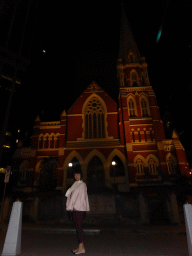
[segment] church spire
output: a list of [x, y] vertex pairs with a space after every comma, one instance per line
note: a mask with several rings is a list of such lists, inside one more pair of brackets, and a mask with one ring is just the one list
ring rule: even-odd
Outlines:
[[124, 8], [122, 3], [122, 8], [121, 27], [120, 38], [119, 57], [119, 61], [121, 58], [123, 66], [124, 65], [127, 64], [131, 62], [140, 63], [142, 60], [137, 46], [131, 30], [130, 26], [128, 22]]
[[117, 66], [117, 75], [119, 79], [119, 83], [120, 87], [135, 87], [148, 86], [150, 85], [148, 75], [147, 67], [147, 63], [145, 62], [145, 58], [140, 55], [138, 48], [133, 35], [129, 24], [126, 15], [123, 5], [122, 6], [121, 28], [120, 37], [120, 41], [119, 54]]

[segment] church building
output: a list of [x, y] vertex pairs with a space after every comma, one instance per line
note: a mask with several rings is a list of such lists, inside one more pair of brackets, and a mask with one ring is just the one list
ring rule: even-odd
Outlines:
[[23, 161], [19, 168], [26, 183], [29, 190], [33, 188], [38, 182], [39, 167], [43, 158], [54, 156], [58, 156], [57, 169], [57, 189], [64, 192], [73, 182], [73, 170], [77, 169], [81, 169], [83, 173], [83, 179], [87, 185], [88, 193], [93, 194], [103, 193], [106, 191], [129, 192], [133, 194], [142, 192], [150, 194], [160, 191], [164, 191], [171, 186], [173, 180], [180, 175], [188, 175], [189, 171], [189, 167], [187, 161], [185, 151], [176, 132], [174, 131], [171, 139], [166, 139], [159, 109], [153, 87], [150, 83], [148, 75], [148, 66], [144, 59], [140, 54], [132, 33], [124, 11], [122, 16], [119, 54], [117, 68], [117, 72], [119, 84], [119, 93], [118, 102], [116, 102], [103, 90], [102, 85], [94, 81], [88, 85], [86, 89], [73, 104], [67, 112], [64, 110], [60, 117], [60, 120], [49, 122], [42, 122], [39, 117], [36, 118], [31, 139], [31, 147], [27, 149], [23, 148]]

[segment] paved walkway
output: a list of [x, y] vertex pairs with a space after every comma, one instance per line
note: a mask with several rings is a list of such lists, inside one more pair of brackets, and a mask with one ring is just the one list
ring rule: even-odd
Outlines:
[[[113, 226], [90, 226], [84, 227], [85, 237], [86, 237], [85, 246], [87, 256], [113, 256], [117, 255], [124, 256], [131, 256], [135, 255], [140, 256], [152, 255], [163, 256], [188, 256], [187, 239], [185, 231], [185, 225], [180, 226], [131, 226], [127, 227]], [[71, 250], [76, 248], [77, 242], [76, 234], [73, 225], [63, 225], [65, 224], [57, 225], [53, 224], [49, 225], [43, 224], [36, 225], [38, 224], [23, 223], [22, 230], [21, 256], [41, 256], [45, 255], [48, 256], [52, 255], [57, 256], [64, 256], [72, 255]], [[0, 253], [2, 252], [6, 231], [6, 224], [0, 232]]]

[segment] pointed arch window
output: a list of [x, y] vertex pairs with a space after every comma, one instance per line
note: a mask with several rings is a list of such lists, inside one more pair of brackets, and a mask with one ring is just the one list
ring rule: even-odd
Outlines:
[[135, 99], [134, 101], [131, 97], [128, 101], [128, 107], [129, 113], [129, 117], [136, 117], [137, 113], [136, 108], [136, 104]]
[[145, 142], [147, 142], [147, 137], [146, 130], [144, 130], [144, 132]]
[[54, 148], [54, 136], [52, 136], [50, 142], [50, 148]]
[[137, 80], [138, 76], [136, 71], [133, 71], [131, 74], [131, 85], [133, 86], [137, 86], [138, 84], [138, 78]]
[[156, 175], [157, 174], [156, 165], [155, 161], [152, 159], [150, 159], [149, 162], [149, 173], [152, 175]]
[[139, 142], [141, 142], [141, 135], [140, 130], [138, 130], [138, 134]]
[[143, 163], [139, 158], [136, 163], [137, 167], [137, 175], [144, 175], [144, 170]]
[[146, 100], [143, 96], [143, 98], [141, 98], [141, 107], [142, 115], [143, 117], [147, 117], [150, 116], [149, 109], [149, 107], [147, 99]]
[[58, 148], [59, 148], [59, 136], [56, 137], [55, 147]]
[[45, 147], [43, 148], [48, 148], [49, 146], [49, 138], [48, 135], [45, 139]]
[[133, 72], [132, 75], [132, 82], [137, 82], [137, 76], [135, 72]]
[[173, 159], [170, 157], [169, 156], [167, 163], [168, 170], [169, 174], [175, 174], [176, 173], [175, 166]]
[[42, 149], [43, 147], [43, 136], [41, 136], [39, 140], [39, 149]]
[[135, 56], [131, 51], [128, 56], [128, 59], [130, 63], [134, 63], [135, 61]]
[[97, 97], [93, 97], [89, 102], [86, 107], [85, 112], [85, 135], [85, 139], [106, 138], [105, 137], [105, 113], [104, 108], [101, 102]]

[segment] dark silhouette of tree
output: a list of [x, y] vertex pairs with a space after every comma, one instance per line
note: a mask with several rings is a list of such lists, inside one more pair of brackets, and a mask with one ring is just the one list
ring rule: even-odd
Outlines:
[[56, 189], [57, 183], [57, 172], [58, 158], [56, 157], [50, 157], [46, 158], [47, 157], [43, 158], [40, 165], [40, 169], [38, 181], [38, 187], [39, 191], [44, 192], [50, 191], [54, 191]]

